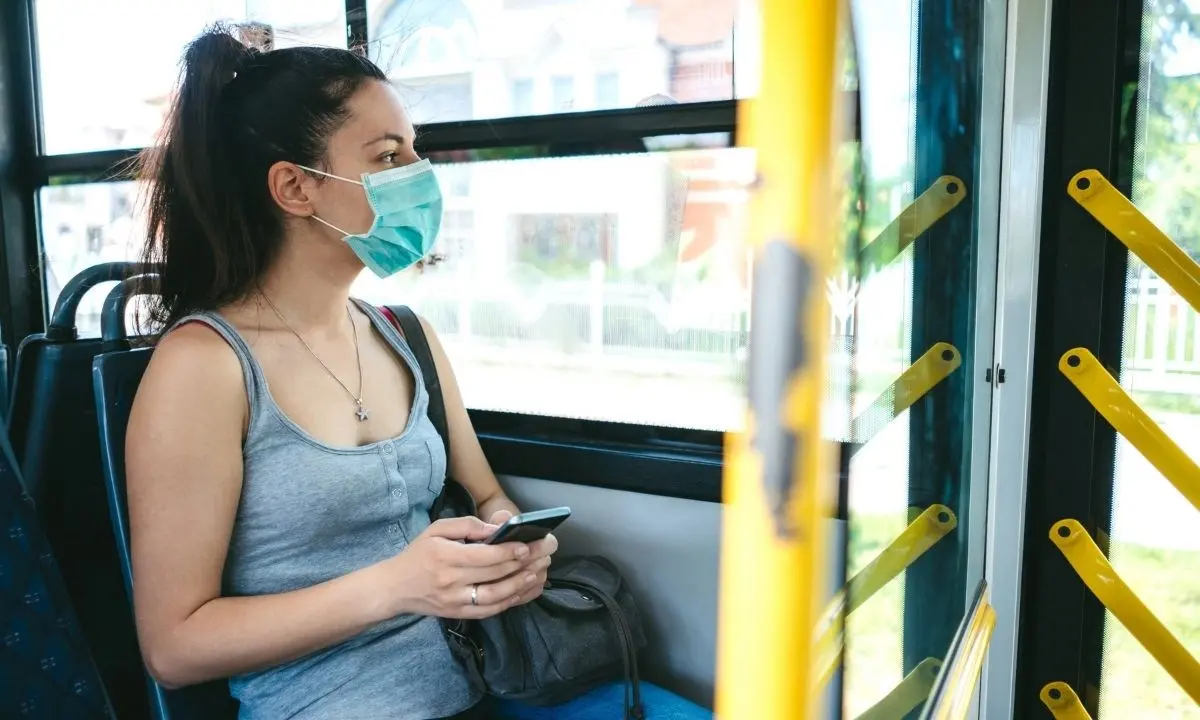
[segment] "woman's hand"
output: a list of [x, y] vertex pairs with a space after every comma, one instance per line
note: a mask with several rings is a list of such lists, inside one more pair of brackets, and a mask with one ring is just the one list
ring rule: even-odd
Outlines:
[[558, 542], [554, 535], [550, 534], [544, 538], [529, 544], [530, 552], [524, 572], [535, 574], [536, 579], [529, 584], [528, 589], [522, 592], [515, 604], [524, 604], [532, 601], [541, 596], [547, 582], [547, 576], [551, 563], [551, 557], [558, 548]]
[[497, 529], [473, 516], [435, 521], [401, 553], [379, 565], [379, 578], [384, 587], [383, 597], [392, 599], [387, 609], [389, 616], [408, 613], [450, 618], [479, 619], [493, 616], [540, 593], [545, 580], [544, 571], [535, 570], [543, 563], [548, 567], [548, 556], [543, 550], [521, 543], [490, 545], [482, 543]]
[[[532, 601], [541, 596], [547, 580], [547, 575], [551, 562], [551, 558], [558, 548], [558, 542], [554, 535], [550, 534], [544, 538], [528, 545], [530, 552], [520, 572], [525, 573], [534, 573], [536, 577], [535, 581], [531, 583], [528, 589], [520, 594], [517, 604], [524, 604]], [[499, 510], [490, 517], [490, 523], [494, 526], [500, 526], [513, 516], [508, 510]]]

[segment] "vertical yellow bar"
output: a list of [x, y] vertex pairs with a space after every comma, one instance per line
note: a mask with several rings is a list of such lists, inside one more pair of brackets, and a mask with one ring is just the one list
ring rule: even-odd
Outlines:
[[824, 521], [828, 517], [834, 478], [820, 430], [828, 313], [824, 289], [835, 238], [833, 188], [835, 67], [840, 0], [764, 0], [762, 13], [764, 58], [760, 97], [742, 104], [739, 129], [743, 144], [756, 149], [759, 176], [751, 212], [750, 238], [755, 250], [748, 415], [744, 434], [731, 434], [726, 446], [725, 509], [718, 663], [717, 715], [723, 720], [795, 720], [813, 717], [817, 693], [812, 683], [815, 624], [826, 599]]

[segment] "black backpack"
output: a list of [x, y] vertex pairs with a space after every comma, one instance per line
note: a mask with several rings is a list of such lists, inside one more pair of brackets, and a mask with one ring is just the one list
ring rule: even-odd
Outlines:
[[[625, 719], [639, 720], [643, 717], [637, 656], [646, 641], [637, 605], [616, 568], [603, 557], [585, 556], [563, 559], [551, 566], [546, 587], [538, 600], [506, 611], [484, 621], [442, 620], [448, 643], [477, 687], [496, 697], [536, 705], [558, 705], [619, 677], [625, 681]], [[450, 447], [441, 386], [428, 341], [416, 315], [406, 306], [390, 306], [383, 309], [406, 340], [418, 362], [429, 397], [428, 416], [443, 440], [449, 469]], [[443, 490], [431, 509], [431, 521], [476, 514], [476, 506], [468, 491], [448, 476]]]

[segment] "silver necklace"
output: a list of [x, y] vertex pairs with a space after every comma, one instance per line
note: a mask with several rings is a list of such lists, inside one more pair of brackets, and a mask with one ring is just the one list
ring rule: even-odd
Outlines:
[[346, 392], [352, 399], [356, 405], [356, 415], [359, 422], [364, 422], [369, 419], [370, 411], [363, 406], [362, 395], [363, 377], [359, 341], [356, 324], [351, 313], [349, 306], [346, 307], [347, 316], [350, 321], [353, 334], [359, 380], [359, 390], [356, 395], [321, 359], [304, 339], [299, 332], [294, 329], [280, 311], [265, 293], [260, 292], [260, 294], [286, 327], [297, 338], [313, 357], [325, 370]]

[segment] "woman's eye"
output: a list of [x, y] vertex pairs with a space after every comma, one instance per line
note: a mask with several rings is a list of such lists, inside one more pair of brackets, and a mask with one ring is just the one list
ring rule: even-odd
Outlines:
[[397, 156], [397, 152], [390, 152], [384, 155], [380, 158], [385, 162], [390, 163], [394, 163]]

